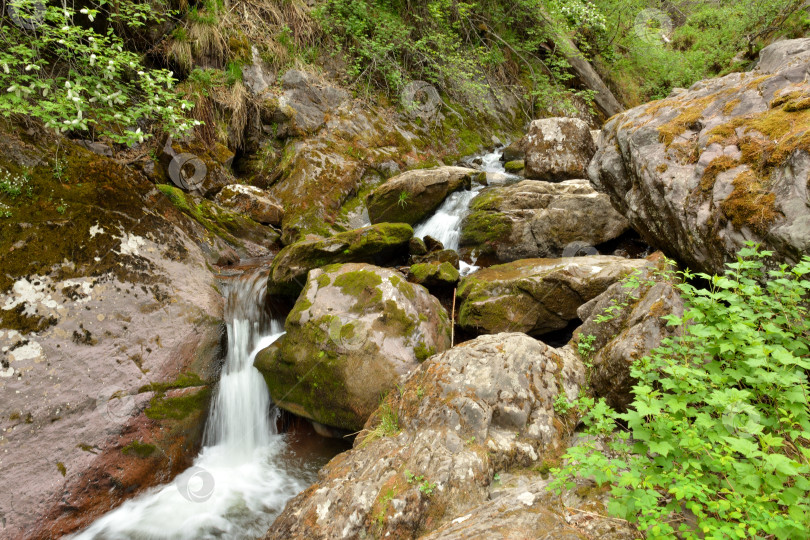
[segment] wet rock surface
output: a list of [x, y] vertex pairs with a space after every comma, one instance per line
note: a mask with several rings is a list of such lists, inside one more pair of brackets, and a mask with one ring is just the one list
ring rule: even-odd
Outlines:
[[174, 208], [160, 191], [138, 174], [105, 157], [63, 141], [59, 154], [64, 160], [59, 181], [53, 178], [53, 149], [47, 134], [31, 139], [3, 133], [0, 166], [24, 184], [24, 194], [14, 202], [11, 221], [0, 236], [0, 342], [2, 410], [0, 417], [0, 508], [3, 514], [5, 538], [55, 538], [81, 527], [114, 505], [150, 486], [167, 480], [184, 468], [200, 443], [210, 384], [222, 352], [221, 298], [206, 264], [212, 254], [201, 249], [207, 234]]
[[810, 169], [810, 141], [805, 130], [810, 110], [810, 84], [806, 83], [810, 65], [808, 39], [778, 42], [763, 49], [756, 69], [748, 73], [735, 73], [716, 79], [702, 81], [665, 99], [622, 112], [605, 125], [588, 172], [597, 189], [609, 195], [614, 206], [649, 243], [696, 270], [722, 274], [723, 267], [748, 240], [761, 243], [763, 249], [774, 250], [780, 260], [795, 262], [810, 250], [810, 206], [807, 179]]
[[267, 224], [276, 226], [280, 225], [284, 214], [283, 208], [277, 203], [269, 198], [265, 191], [253, 186], [235, 184], [226, 186], [216, 195], [215, 201], [225, 207], [246, 215], [258, 223]]

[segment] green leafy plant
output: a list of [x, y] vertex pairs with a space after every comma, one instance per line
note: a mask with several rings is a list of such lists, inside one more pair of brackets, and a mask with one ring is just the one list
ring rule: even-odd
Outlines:
[[[594, 442], [570, 448], [565, 457], [568, 463], [551, 486], [558, 491], [571, 486], [570, 480], [577, 476], [611, 485], [610, 513], [633, 522], [651, 538], [800, 538], [810, 527], [810, 411], [808, 375], [810, 368], [810, 320], [807, 313], [810, 296], [810, 257], [805, 256], [798, 264], [767, 270], [766, 259], [772, 254], [749, 244], [721, 277], [682, 272], [683, 282], [677, 285], [687, 305], [683, 317], [667, 316], [668, 323], [681, 329], [674, 338], [663, 340], [661, 346], [632, 365], [631, 374], [638, 382], [634, 388], [635, 398], [627, 413], [617, 414], [602, 401], [580, 398], [589, 432], [602, 436], [610, 451], [603, 451]], [[708, 283], [708, 288], [698, 288], [689, 282], [696, 277]]]
[[419, 491], [428, 497], [432, 495], [436, 487], [436, 483], [432, 483], [427, 480], [423, 480], [419, 486]]
[[397, 203], [401, 208], [405, 208], [409, 203], [410, 195], [407, 191], [401, 191], [398, 196]]
[[136, 34], [150, 24], [164, 22], [171, 13], [160, 0], [153, 2], [90, 0], [79, 8], [70, 3], [47, 4], [39, 0], [7, 0], [7, 5], [18, 17], [0, 21], [0, 103], [0, 116], [7, 117], [18, 114], [41, 120], [46, 127], [62, 132], [77, 133], [101, 133], [116, 142], [131, 143], [143, 141], [149, 135], [141, 130], [140, 123], [145, 120], [156, 121], [169, 132], [183, 132], [197, 124], [184, 115], [192, 104], [179, 98], [173, 89], [175, 81], [171, 70], [146, 68], [141, 55], [128, 49], [124, 36]]

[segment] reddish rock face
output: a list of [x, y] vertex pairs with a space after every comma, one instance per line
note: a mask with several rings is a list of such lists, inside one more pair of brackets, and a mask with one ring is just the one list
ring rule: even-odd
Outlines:
[[0, 234], [0, 412], [0, 532], [2, 538], [55, 538], [80, 528], [116, 504], [150, 486], [170, 480], [197, 451], [207, 410], [208, 385], [216, 378], [217, 361], [222, 355], [221, 299], [207, 261], [211, 255], [198, 247], [209, 233], [187, 220], [154, 186], [132, 170], [62, 140], [59, 149], [61, 175], [58, 181], [53, 176], [55, 144], [45, 133], [27, 137], [20, 129], [20, 137], [0, 132], [0, 172], [21, 180], [25, 192], [13, 202], [12, 215]]

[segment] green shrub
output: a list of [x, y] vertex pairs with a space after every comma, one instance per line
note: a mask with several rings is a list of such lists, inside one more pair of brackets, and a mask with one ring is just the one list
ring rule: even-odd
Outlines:
[[[805, 256], [799, 264], [766, 271], [765, 260], [770, 254], [750, 246], [742, 250], [723, 276], [683, 273], [684, 283], [678, 285], [687, 306], [683, 317], [667, 316], [668, 324], [680, 327], [679, 337], [664, 340], [659, 348], [633, 364], [631, 374], [638, 382], [634, 388], [635, 399], [625, 415], [610, 410], [603, 401], [581, 400], [590, 410], [584, 420], [592, 433], [604, 436], [611, 451], [598, 450], [595, 442], [572, 448], [567, 451], [567, 463], [552, 486], [559, 491], [576, 475], [612, 486], [609, 512], [635, 523], [651, 538], [802, 538], [810, 528], [810, 412], [808, 374], [810, 367], [810, 320], [808, 316], [810, 257]], [[688, 282], [695, 277], [707, 280], [709, 287], [701, 290]]]
[[184, 132], [196, 124], [185, 116], [192, 103], [180, 99], [173, 89], [175, 80], [171, 71], [147, 68], [141, 55], [126, 48], [127, 44], [122, 36], [136, 34], [150, 24], [162, 23], [171, 14], [162, 3], [125, 0], [111, 4], [104, 0], [92, 0], [77, 8], [70, 4], [47, 4], [41, 0], [7, 0], [7, 7], [16, 17], [0, 18], [0, 116], [23, 115], [41, 120], [46, 127], [62, 132], [104, 134], [116, 142], [129, 143], [141, 141], [149, 135], [138, 126], [141, 120], [157, 120], [166, 131]]

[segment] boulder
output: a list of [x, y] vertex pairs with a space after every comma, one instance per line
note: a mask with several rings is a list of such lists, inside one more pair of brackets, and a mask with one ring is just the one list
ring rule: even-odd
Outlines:
[[430, 263], [420, 263], [412, 265], [409, 270], [408, 277], [408, 281], [422, 285], [429, 288], [434, 287], [453, 287], [459, 280], [459, 270], [449, 262], [432, 262]]
[[[617, 238], [629, 230], [629, 224], [611, 205], [609, 197], [595, 191], [587, 180], [571, 180], [555, 183], [527, 180], [511, 185], [490, 187], [481, 192], [470, 204], [470, 212], [462, 222], [460, 241], [462, 254], [489, 255], [501, 262], [508, 262], [524, 258], [571, 256], [577, 251], [569, 246], [595, 246]], [[596, 253], [596, 249], [590, 249], [591, 254]]]
[[717, 79], [701, 81], [662, 100], [623, 112], [606, 124], [600, 138], [599, 147], [588, 171], [596, 188], [609, 195], [615, 208], [628, 219], [644, 240], [693, 269], [711, 273], [722, 273], [726, 261], [734, 260], [736, 252], [750, 240], [761, 244], [763, 249], [775, 251], [776, 260], [794, 263], [810, 250], [810, 193], [807, 182], [810, 172], [810, 138], [806, 129], [810, 107], [810, 83], [806, 82], [810, 66], [810, 39], [774, 43], [762, 50], [756, 70], [748, 73], [733, 73]]
[[392, 392], [367, 423], [351, 450], [338, 456], [321, 470], [318, 482], [290, 501], [264, 538], [414, 538], [434, 530], [456, 518], [461, 518], [486, 501], [494, 473], [514, 467], [531, 467], [564, 451], [569, 432], [576, 420], [557, 416], [553, 403], [561, 391], [573, 400], [584, 382], [583, 368], [574, 355], [562, 353], [521, 333], [481, 336], [430, 358], [411, 375], [399, 391]]
[[[4, 538], [48, 539], [62, 537], [84, 527], [114, 506], [156, 484], [168, 481], [190, 464], [200, 445], [212, 385], [223, 350], [222, 299], [216, 290], [216, 279], [207, 266], [213, 259], [200, 247], [208, 244], [208, 233], [181, 213], [145, 177], [105, 156], [97, 155], [67, 140], [25, 125], [9, 130], [0, 124], [0, 178], [11, 179], [22, 187], [21, 196], [3, 199], [10, 217], [2, 220], [0, 238], [0, 394], [3, 400], [0, 422], [0, 519]], [[56, 154], [62, 175], [57, 182], [53, 175]], [[167, 389], [189, 386], [180, 397]], [[173, 417], [154, 413], [169, 410]]]
[[525, 152], [525, 165], [524, 174], [526, 178], [550, 181], [556, 181], [586, 177], [588, 164], [594, 154], [596, 148], [590, 133], [590, 128], [585, 121], [575, 118], [558, 117], [531, 121], [528, 133], [521, 140], [519, 145]]
[[506, 162], [524, 160], [525, 156], [525, 150], [523, 146], [523, 138], [513, 142], [509, 145], [503, 148], [502, 152], [501, 161]]
[[280, 226], [284, 213], [283, 208], [271, 199], [264, 190], [253, 186], [237, 184], [232, 184], [224, 187], [215, 197], [216, 202], [226, 208], [245, 214], [256, 222], [276, 226]]
[[430, 169], [419, 169], [405, 172], [392, 178], [368, 195], [366, 202], [371, 223], [386, 222], [400, 222], [414, 225], [429, 215], [440, 205], [449, 194], [460, 188], [469, 188], [473, 177], [482, 174], [475, 170], [461, 167], [444, 166]]
[[338, 234], [328, 238], [310, 237], [285, 247], [276, 255], [270, 267], [268, 282], [268, 293], [295, 296], [302, 290], [308, 272], [312, 269], [335, 263], [356, 262], [383, 263], [403, 254], [413, 235], [413, 230], [409, 225], [400, 223], [382, 223]]
[[[578, 316], [584, 323], [575, 331], [571, 344], [589, 367], [590, 386], [596, 396], [605, 398], [608, 404], [616, 410], [625, 411], [633, 399], [632, 388], [635, 382], [630, 375], [630, 367], [633, 362], [647, 355], [666, 338], [674, 336], [678, 327], [668, 327], [664, 316], [669, 315], [683, 316], [684, 303], [671, 277], [661, 274], [667, 266], [661, 254], [657, 253], [650, 257], [633, 284], [614, 283], [603, 293], [579, 308]], [[580, 346], [584, 339], [587, 347]]]
[[536, 336], [564, 328], [577, 317], [577, 309], [606, 290], [612, 284], [645, 265], [647, 261], [597, 255], [559, 259], [526, 259], [478, 270], [462, 279], [459, 285], [457, 295], [460, 302], [458, 314], [458, 325], [465, 330], [478, 333], [521, 332]]
[[272, 398], [279, 407], [325, 425], [353, 431], [360, 430], [370, 415], [379, 405], [380, 399], [429, 356], [450, 347], [450, 321], [446, 310], [422, 286], [408, 283], [400, 272], [365, 264], [332, 265], [309, 272], [304, 289], [286, 320], [286, 333], [274, 346], [258, 354], [255, 364], [265, 377]]

